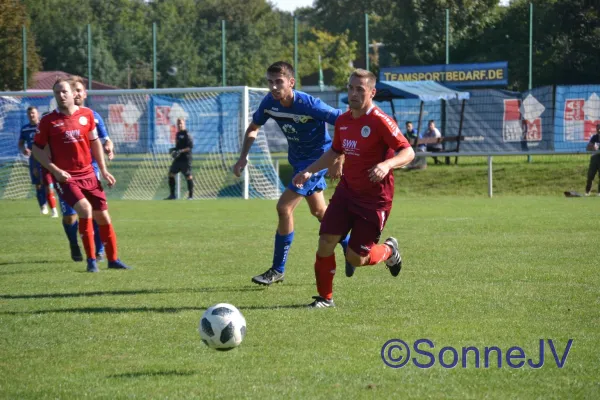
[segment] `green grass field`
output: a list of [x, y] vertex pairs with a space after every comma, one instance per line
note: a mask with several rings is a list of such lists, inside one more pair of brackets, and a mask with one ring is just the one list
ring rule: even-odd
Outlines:
[[[266, 289], [254, 286], [249, 279], [270, 266], [276, 221], [275, 202], [234, 200], [157, 202], [110, 201], [122, 259], [136, 268], [132, 271], [108, 271], [104, 262], [98, 275], [85, 273], [85, 264], [71, 262], [60, 222], [38, 214], [35, 200], [0, 201], [0, 399], [59, 398], [63, 399], [96, 398], [231, 398], [282, 399], [427, 398], [488, 399], [527, 398], [597, 398], [600, 388], [600, 283], [597, 248], [599, 198], [568, 199], [557, 196], [524, 197], [398, 196], [384, 234], [399, 237], [405, 264], [399, 278], [392, 278], [383, 266], [359, 268], [353, 278], [344, 277], [342, 257], [338, 248], [338, 272], [334, 284], [336, 309], [309, 310], [304, 307], [315, 293], [313, 265], [319, 227], [303, 203], [296, 212], [296, 237], [290, 255], [285, 283]], [[395, 337], [410, 343], [425, 337], [435, 343], [434, 355], [443, 347], [497, 346], [504, 351], [501, 369], [492, 357], [490, 368], [476, 368], [472, 354], [465, 367], [443, 368], [438, 361], [430, 369], [421, 369], [410, 363], [399, 369], [388, 368], [381, 359], [382, 344]], [[202, 311], [218, 301], [238, 306], [249, 324], [246, 339], [238, 349], [223, 353], [206, 348], [196, 330]], [[545, 348], [545, 363], [541, 369], [507, 367], [505, 353], [512, 345], [524, 348], [527, 358], [539, 361], [539, 339], [552, 339], [561, 357], [569, 338], [574, 340], [564, 367], [559, 369], [547, 344]], [[413, 353], [422, 364], [430, 361]]]

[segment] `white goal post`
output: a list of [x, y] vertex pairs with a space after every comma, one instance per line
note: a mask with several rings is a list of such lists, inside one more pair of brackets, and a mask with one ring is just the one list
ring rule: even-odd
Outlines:
[[[169, 193], [167, 177], [172, 160], [168, 150], [174, 146], [177, 118], [186, 119], [186, 128], [194, 139], [193, 159], [194, 199], [237, 198], [277, 199], [284, 188], [277, 174], [269, 149], [266, 132], [272, 135], [282, 135], [276, 124], [266, 124], [260, 131], [252, 147], [243, 177], [237, 179], [231, 171], [238, 158], [245, 131], [267, 90], [241, 86], [231, 87], [114, 90], [89, 90], [86, 104], [103, 118], [109, 135], [115, 144], [116, 156], [109, 164], [109, 169], [118, 181], [116, 186], [107, 193], [110, 198], [145, 200], [165, 198]], [[35, 105], [41, 113], [54, 109], [56, 104], [51, 92], [23, 92], [0, 92], [0, 198], [25, 198], [32, 195], [26, 158], [19, 154], [17, 146], [21, 126], [28, 123], [26, 109]], [[187, 190], [181, 179], [181, 192]]]

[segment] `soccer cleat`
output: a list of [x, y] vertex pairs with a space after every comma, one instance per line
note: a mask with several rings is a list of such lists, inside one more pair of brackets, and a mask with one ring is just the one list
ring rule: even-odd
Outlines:
[[384, 244], [390, 246], [392, 250], [392, 254], [390, 256], [385, 262], [385, 263], [391, 274], [395, 277], [400, 273], [402, 265], [402, 259], [396, 238], [390, 237], [385, 240]]
[[72, 260], [76, 262], [80, 262], [83, 261], [83, 258], [79, 245], [75, 244], [70, 246], [71, 256]]
[[279, 283], [284, 281], [284, 273], [281, 273], [271, 268], [264, 273], [256, 276], [252, 278], [252, 282], [261, 285], [269, 286], [274, 283]]
[[40, 212], [41, 210], [41, 214], [46, 215], [49, 213], [48, 206], [45, 204], [41, 207]]
[[87, 259], [87, 272], [99, 272], [95, 259]]
[[123, 263], [120, 259], [116, 259], [118, 260], [108, 262], [108, 268], [111, 269], [117, 269], [128, 270], [132, 269], [132, 268]]
[[176, 200], [176, 197], [174, 195], [170, 195], [166, 198], [164, 199], [166, 200]]
[[51, 217], [54, 218], [58, 218], [58, 213], [56, 208], [53, 208], [52, 211]]
[[583, 195], [587, 197], [588, 196], [590, 196], [590, 192], [587, 192]]
[[105, 253], [103, 252], [98, 252], [100, 253], [96, 253], [96, 260], [99, 262], [105, 261]]
[[187, 200], [193, 200], [193, 197], [189, 196], [188, 198], [187, 196]]
[[314, 296], [311, 298], [316, 299], [306, 307], [313, 308], [322, 308], [335, 307], [333, 300], [329, 300], [324, 298], [320, 296]]

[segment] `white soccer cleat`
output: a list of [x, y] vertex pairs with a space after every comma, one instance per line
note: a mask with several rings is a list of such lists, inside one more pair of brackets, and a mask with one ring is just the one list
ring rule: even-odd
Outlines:
[[53, 208], [52, 211], [51, 217], [54, 218], [58, 218], [58, 213], [56, 208]]
[[49, 213], [48, 207], [45, 203], [41, 208], [41, 214], [46, 215]]

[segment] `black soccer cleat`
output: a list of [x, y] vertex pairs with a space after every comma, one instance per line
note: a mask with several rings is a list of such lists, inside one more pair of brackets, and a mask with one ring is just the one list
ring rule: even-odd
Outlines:
[[[346, 258], [345, 260], [345, 273], [347, 277], [352, 277], [354, 274], [356, 267], [354, 267]], [[344, 257], [345, 259], [346, 255], [347, 250], [344, 250]]]
[[312, 308], [326, 308], [335, 307], [333, 300], [329, 300], [324, 298], [320, 296], [314, 296], [311, 298], [315, 299], [312, 303], [308, 304], [307, 307]]
[[274, 283], [279, 283], [284, 281], [284, 274], [277, 271], [271, 268], [264, 273], [256, 276], [252, 278], [252, 282], [261, 285], [269, 286]]
[[128, 270], [132, 269], [132, 268], [123, 263], [120, 259], [116, 259], [118, 260], [108, 262], [108, 267], [109, 269]]
[[163, 200], [176, 200], [176, 197], [173, 195], [169, 195], [168, 197]]
[[402, 265], [402, 259], [396, 238], [390, 237], [385, 240], [384, 244], [390, 246], [392, 250], [392, 254], [385, 262], [386, 266], [389, 270], [392, 276], [397, 277], [401, 271]]
[[84, 261], [83, 260], [83, 256], [81, 252], [80, 248], [78, 244], [76, 244], [70, 246], [71, 257], [73, 261], [78, 262]]

